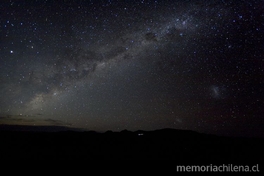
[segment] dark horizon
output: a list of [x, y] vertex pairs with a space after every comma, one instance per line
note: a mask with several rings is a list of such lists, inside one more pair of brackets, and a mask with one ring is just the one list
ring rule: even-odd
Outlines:
[[264, 138], [238, 138], [204, 134], [192, 131], [171, 129], [161, 129], [152, 131], [137, 131], [133, 132], [125, 130], [118, 132], [113, 132], [109, 131], [102, 133], [91, 131], [78, 132], [74, 131], [46, 132], [32, 132], [0, 131], [1, 144], [0, 147], [0, 156], [1, 160], [46, 160], [50, 161], [63, 159], [68, 160], [81, 161], [85, 160], [89, 161], [120, 160], [140, 160], [145, 163], [151, 160], [160, 161], [169, 161], [169, 167], [176, 168], [170, 164], [190, 162], [190, 164], [194, 162], [201, 164], [201, 161], [206, 161], [211, 163], [218, 162], [243, 162], [247, 161], [247, 164], [251, 164], [249, 161], [262, 164], [264, 156], [263, 150], [264, 144]]
[[111, 132], [115, 133], [130, 132], [134, 133], [145, 132], [165, 131], [182, 132], [187, 132], [185, 133], [191, 132], [203, 135], [211, 135], [217, 137], [221, 137], [242, 138], [259, 138], [264, 139], [264, 135], [262, 134], [251, 135], [240, 133], [232, 134], [222, 133], [224, 134], [205, 132], [200, 132], [192, 130], [183, 129], [169, 128], [164, 128], [152, 130], [141, 130], [143, 129], [132, 130], [122, 129], [118, 131], [112, 130], [99, 131], [86, 129], [78, 128], [74, 128], [69, 126], [51, 125], [53, 126], [45, 125], [40, 126], [34, 125], [33, 126], [27, 125], [16, 125], [4, 124], [0, 124], [0, 133], [3, 132], [28, 132], [32, 133], [37, 132], [51, 133], [56, 132], [92, 132], [102, 134]]

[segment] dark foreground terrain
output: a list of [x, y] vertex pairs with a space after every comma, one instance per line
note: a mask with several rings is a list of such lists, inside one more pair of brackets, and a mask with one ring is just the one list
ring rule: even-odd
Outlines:
[[141, 131], [131, 132], [129, 131], [98, 133], [91, 131], [86, 132], [68, 131], [65, 129], [59, 132], [44, 132], [40, 130], [36, 132], [28, 131], [12, 131], [4, 129], [0, 131], [0, 158], [3, 159], [85, 159], [89, 160], [94, 159], [100, 160], [107, 159], [167, 159], [181, 161], [191, 160], [192, 161], [252, 161], [256, 162], [263, 161], [264, 157], [264, 139], [258, 138], [243, 138], [223, 137], [212, 135], [203, 134], [191, 131], [167, 129], [152, 131]]

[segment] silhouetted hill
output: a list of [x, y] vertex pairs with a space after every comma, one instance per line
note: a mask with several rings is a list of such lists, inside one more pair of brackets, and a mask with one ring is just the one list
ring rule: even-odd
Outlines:
[[108, 131], [104, 133], [99, 133], [92, 131], [76, 132], [78, 131], [69, 131], [62, 128], [64, 131], [56, 132], [32, 132], [27, 130], [13, 131], [1, 130], [0, 135], [1, 142], [0, 149], [0, 159], [85, 159], [89, 160], [94, 159], [98, 160], [113, 159], [166, 159], [178, 161], [216, 161], [263, 161], [264, 157], [264, 139], [258, 138], [246, 138], [224, 137], [199, 133], [192, 131], [169, 129], [164, 129], [152, 131], [143, 131], [141, 130], [133, 132], [125, 130], [120, 132], [116, 132]]

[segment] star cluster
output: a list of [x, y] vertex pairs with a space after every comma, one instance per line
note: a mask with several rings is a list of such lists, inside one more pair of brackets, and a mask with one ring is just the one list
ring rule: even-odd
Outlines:
[[0, 63], [0, 123], [5, 124], [49, 125], [61, 125], [90, 130], [102, 131], [111, 130], [150, 130], [164, 128], [178, 128], [218, 134], [258, 136], [263, 130], [263, 78], [264, 6], [263, 1], [258, 0], [242, 2], [217, 0], [193, 1], [148, 0], [134, 1], [117, 0], [95, 1], [43, 1], [17, 2], [12, 0], [0, 3], [1, 16], [0, 27], [1, 32]]

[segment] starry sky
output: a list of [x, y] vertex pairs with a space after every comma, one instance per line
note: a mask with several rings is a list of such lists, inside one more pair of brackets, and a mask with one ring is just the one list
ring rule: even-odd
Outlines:
[[33, 125], [57, 125], [96, 131], [147, 130], [166, 128], [184, 129], [216, 134], [251, 136], [259, 136], [264, 134], [264, 49], [264, 1], [260, 0], [247, 1], [205, 0], [201, 1], [191, 0], [98, 0], [83, 1], [79, 0], [73, 1], [67, 0], [61, 1], [44, 0], [20, 1], [0, 1], [0, 124]]

